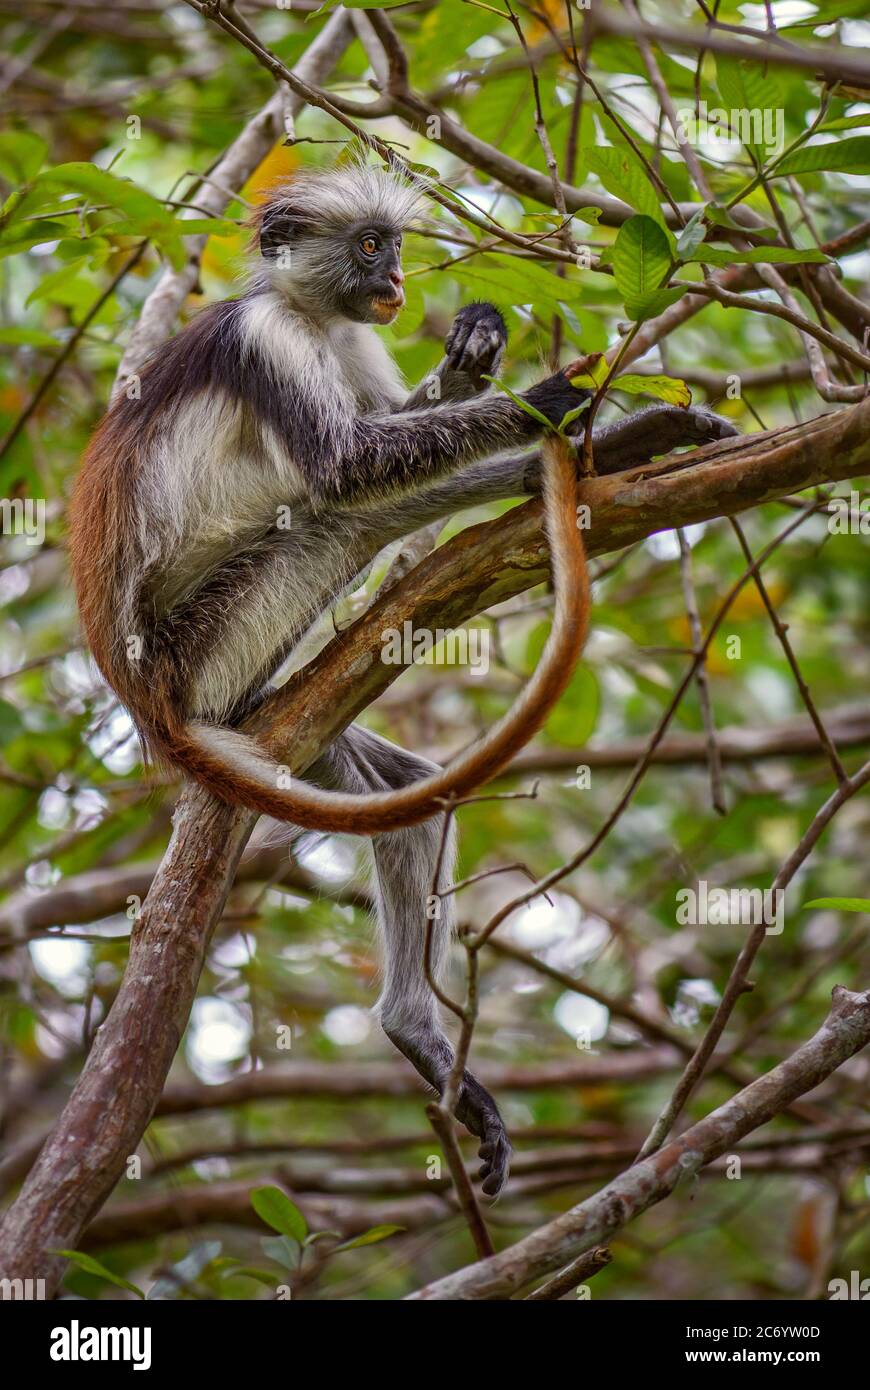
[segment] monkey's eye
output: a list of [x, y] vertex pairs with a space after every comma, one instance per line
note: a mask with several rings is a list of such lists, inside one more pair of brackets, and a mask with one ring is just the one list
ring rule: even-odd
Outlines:
[[360, 240], [360, 246], [363, 252], [367, 255], [372, 255], [376, 253], [379, 248], [378, 240], [372, 236], [366, 236]]

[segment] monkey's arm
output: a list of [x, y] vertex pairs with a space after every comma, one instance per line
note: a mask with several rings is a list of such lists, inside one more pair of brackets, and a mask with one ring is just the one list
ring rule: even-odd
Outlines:
[[456, 316], [445, 343], [445, 356], [439, 364], [408, 397], [401, 409], [406, 411], [469, 399], [486, 391], [490, 384], [484, 377], [497, 375], [507, 341], [507, 329], [502, 315], [493, 305], [486, 303], [473, 303], [463, 307]]
[[[392, 505], [384, 517], [390, 529], [385, 543], [429, 523], [447, 517], [460, 510], [517, 497], [538, 495], [541, 489], [540, 454], [526, 452], [482, 460]], [[686, 409], [658, 403], [593, 431], [595, 470], [600, 475], [623, 471], [680, 446], [706, 443], [740, 433], [736, 427], [723, 418], [698, 407]]]
[[353, 418], [339, 436], [333, 436], [321, 426], [319, 435], [313, 427], [308, 434], [316, 447], [294, 451], [300, 467], [304, 467], [310, 495], [316, 509], [351, 512], [380, 511], [469, 462], [498, 450], [518, 448], [541, 432], [540, 415], [553, 424], [590, 398], [591, 392], [573, 387], [564, 372], [558, 372], [525, 391], [523, 399], [536, 411], [537, 419], [510, 398], [478, 398], [455, 404], [448, 412], [437, 408], [385, 415], [365, 415]]

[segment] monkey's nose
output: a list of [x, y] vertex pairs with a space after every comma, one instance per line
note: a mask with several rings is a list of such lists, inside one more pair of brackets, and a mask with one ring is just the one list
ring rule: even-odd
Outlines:
[[400, 270], [394, 270], [389, 273], [389, 278], [391, 282], [397, 289], [402, 287], [405, 278], [403, 272]]

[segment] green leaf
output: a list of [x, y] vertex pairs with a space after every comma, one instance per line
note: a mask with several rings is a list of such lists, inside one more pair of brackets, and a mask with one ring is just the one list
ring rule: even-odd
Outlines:
[[643, 167], [627, 149], [604, 146], [589, 151], [587, 157], [588, 167], [596, 174], [607, 191], [656, 222], [665, 230], [665, 223], [658, 196]]
[[14, 217], [0, 238], [0, 258], [26, 251], [37, 245], [66, 240], [78, 240], [78, 238], [70, 238], [70, 228], [68, 222], [58, 220], [40, 219], [19, 222]]
[[307, 1236], [303, 1244], [305, 1248], [309, 1248], [319, 1240], [324, 1239], [340, 1239], [340, 1233], [332, 1230], [326, 1230], [311, 1233]]
[[[782, 110], [783, 100], [779, 82], [770, 70], [759, 63], [746, 61], [730, 55], [718, 55], [716, 61], [717, 85], [729, 112], [738, 111], [749, 126], [749, 130], [732, 130], [733, 138], [739, 139], [748, 134], [763, 135], [773, 129], [776, 115]], [[744, 139], [744, 146], [762, 157], [769, 147], [762, 140]], [[772, 119], [765, 121], [765, 114], [769, 112]]]
[[[164, 227], [159, 228], [150, 234], [152, 240], [160, 244], [166, 241], [180, 242], [181, 237], [199, 235], [214, 235], [226, 237], [239, 232], [240, 227], [229, 219], [207, 218], [170, 218]], [[115, 237], [136, 237], [141, 235], [141, 224], [127, 218], [116, 222], [109, 223], [102, 227], [102, 231]]]
[[405, 1230], [404, 1226], [384, 1224], [375, 1226], [359, 1236], [337, 1246], [335, 1252], [371, 1245], [384, 1240], [396, 1233]]
[[822, 132], [856, 128], [870, 125], [870, 111], [850, 116], [844, 116], [824, 122], [816, 128]]
[[60, 345], [53, 335], [42, 330], [20, 327], [9, 327], [0, 329], [0, 344], [15, 346], [28, 346], [54, 349]]
[[251, 1205], [264, 1222], [282, 1235], [288, 1236], [300, 1242], [304, 1241], [309, 1229], [302, 1212], [278, 1186], [269, 1185], [254, 1189], [251, 1193]]
[[49, 1253], [63, 1256], [85, 1272], [102, 1278], [114, 1285], [133, 1293], [141, 1299], [146, 1299], [143, 1289], [115, 1274], [99, 1261], [83, 1252], [67, 1249], [51, 1250]]
[[613, 247], [613, 266], [617, 286], [623, 297], [642, 296], [661, 287], [671, 268], [672, 262], [669, 244], [662, 230], [654, 220], [645, 215], [638, 215], [627, 220], [620, 229]]
[[823, 171], [862, 174], [870, 174], [870, 136], [862, 136], [852, 139], [836, 140], [820, 145], [810, 145], [799, 148], [788, 155], [770, 171], [773, 177], [802, 173]]
[[0, 746], [4, 747], [12, 742], [24, 732], [24, 725], [18, 710], [15, 706], [5, 700], [0, 699]]
[[[375, 8], [370, 0], [325, 0], [319, 8], [308, 16], [309, 19], [323, 16], [335, 9], [341, 2], [345, 8], [356, 9], [370, 9]], [[379, 9], [390, 9], [406, 3], [406, 0], [395, 0], [392, 5], [388, 3], [379, 5]]]
[[842, 911], [862, 913], [870, 913], [870, 899], [847, 897], [828, 897], [811, 900], [802, 905], [804, 909], [819, 908], [825, 908]]
[[185, 1256], [171, 1266], [165, 1275], [156, 1279], [147, 1294], [148, 1301], [174, 1300], [180, 1297], [185, 1287], [194, 1283], [208, 1267], [214, 1265], [219, 1258], [222, 1246], [219, 1240], [195, 1243]]
[[611, 389], [618, 389], [629, 394], [646, 395], [685, 408], [691, 403], [692, 397], [691, 391], [684, 381], [663, 375], [625, 374], [616, 378], [611, 384]]
[[157, 199], [133, 182], [87, 162], [74, 162], [44, 170], [35, 181], [35, 188], [52, 188], [84, 194], [92, 204], [106, 204], [125, 214], [137, 235], [149, 237], [173, 233], [176, 221]]
[[866, 16], [866, 0], [839, 0], [835, 3], [823, 4], [815, 0], [815, 10], [812, 16], [792, 20], [789, 24], [777, 25], [781, 32], [796, 29], [816, 28], [830, 23], [838, 19], [851, 17], [862, 18]]
[[686, 260], [704, 240], [705, 228], [703, 221], [704, 209], [700, 209], [692, 217], [680, 234], [676, 243], [676, 252], [681, 260]]
[[[714, 202], [708, 204], [704, 210], [706, 221], [713, 225], [722, 226], [743, 233], [745, 232], [745, 227], [738, 222], [727, 209]], [[757, 228], [758, 235], [769, 237], [772, 241], [776, 239], [778, 232], [775, 228], [769, 226]]]
[[568, 429], [569, 425], [579, 418], [581, 414], [588, 410], [590, 402], [587, 401], [565, 413], [557, 427], [558, 433], [563, 433]]
[[[75, 281], [84, 265], [84, 257], [50, 272], [42, 277], [25, 302], [27, 306], [41, 299], [52, 299], [56, 297], [60, 303], [76, 302], [78, 295], [71, 302], [67, 297], [56, 296], [56, 292], [65, 288]], [[80, 281], [83, 294], [93, 293], [86, 281]]]
[[0, 176], [13, 185], [25, 184], [30, 181], [40, 168], [47, 152], [46, 142], [38, 135], [29, 130], [5, 131], [0, 136]]
[[227, 1265], [234, 1267], [221, 1269], [220, 1274], [222, 1278], [246, 1277], [266, 1286], [273, 1287], [278, 1281], [278, 1276], [272, 1271], [262, 1270], [254, 1266], [236, 1265], [234, 1261], [227, 1260]]
[[602, 354], [598, 359], [593, 361], [589, 371], [575, 376], [570, 379], [573, 386], [583, 389], [599, 390], [608, 376], [609, 366], [606, 359]]
[[436, 4], [414, 16], [417, 41], [413, 61], [414, 76], [419, 86], [425, 90], [441, 80], [444, 73], [461, 69], [467, 48], [484, 34], [491, 32], [500, 26], [500, 20], [490, 12], [457, 0], [441, 0]]
[[290, 1271], [296, 1274], [299, 1264], [299, 1243], [286, 1236], [263, 1238], [261, 1244], [264, 1253]]
[[662, 288], [662, 283], [669, 275], [672, 265], [671, 248], [667, 237], [659, 225], [652, 219], [643, 214], [631, 218], [621, 227], [612, 249], [612, 258], [616, 282], [629, 316], [637, 321], [653, 316], [682, 296], [682, 290]]
[[779, 263], [793, 264], [812, 263], [824, 263], [831, 259], [822, 252], [815, 248], [757, 247], [742, 251], [718, 248], [702, 245], [697, 251], [683, 257], [684, 263], [702, 263], [725, 268], [735, 264], [748, 264]]
[[534, 305], [549, 315], [558, 312], [561, 302], [569, 297], [566, 290], [576, 290], [578, 284], [569, 277], [558, 277], [546, 266], [514, 257], [490, 253], [475, 258], [473, 262], [462, 262], [447, 267], [445, 273], [460, 283], [466, 291], [505, 308], [521, 305]]
[[596, 207], [585, 206], [571, 212], [570, 217], [591, 225], [598, 225], [601, 215], [601, 209]]
[[438, 181], [441, 176], [437, 168], [431, 165], [409, 160], [405, 160], [407, 168], [425, 178], [429, 178]]
[[637, 298], [629, 298], [624, 301], [626, 310], [629, 317], [636, 322], [642, 322], [660, 314], [682, 297], [684, 291], [678, 288], [654, 291], [645, 296]]

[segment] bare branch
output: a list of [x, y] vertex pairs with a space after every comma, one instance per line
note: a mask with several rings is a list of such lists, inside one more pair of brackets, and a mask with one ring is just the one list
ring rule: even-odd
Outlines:
[[492, 1258], [442, 1278], [410, 1296], [413, 1300], [492, 1300], [508, 1297], [533, 1280], [563, 1267], [592, 1248], [610, 1241], [618, 1230], [672, 1193], [682, 1181], [690, 1181], [702, 1168], [781, 1111], [796, 1098], [810, 1091], [870, 1041], [870, 994], [854, 994], [838, 986], [834, 989], [832, 1010], [818, 1032], [786, 1060], [653, 1155], [624, 1172], [596, 1194]]

